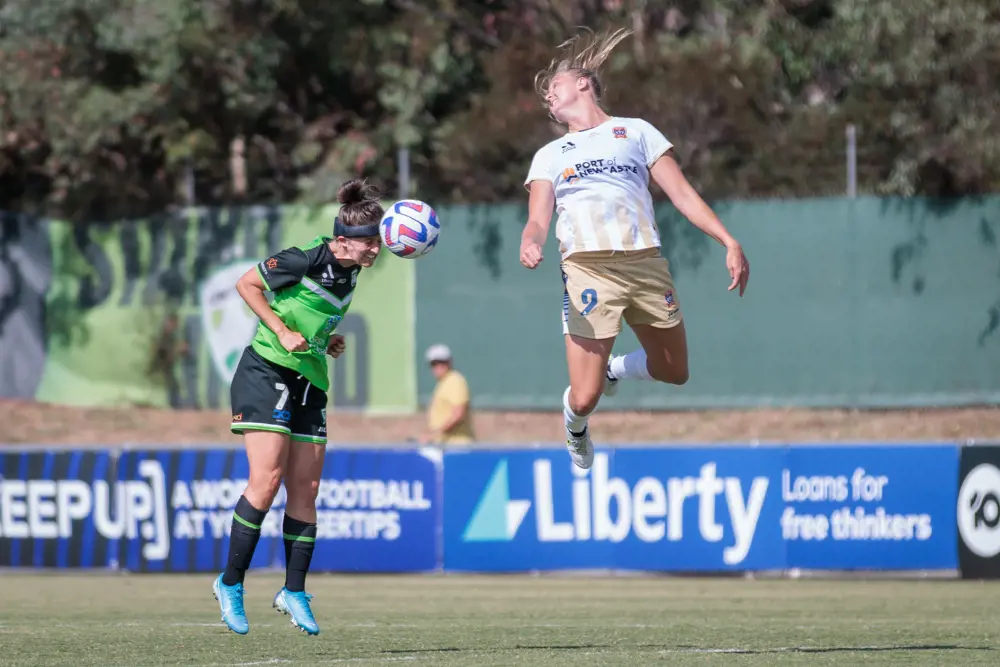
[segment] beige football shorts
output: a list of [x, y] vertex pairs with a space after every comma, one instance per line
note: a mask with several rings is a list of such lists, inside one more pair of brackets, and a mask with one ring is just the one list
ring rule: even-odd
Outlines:
[[630, 325], [648, 325], [668, 329], [683, 321], [668, 262], [656, 247], [648, 250], [589, 253], [574, 253], [561, 264], [564, 284], [563, 317], [563, 333], [590, 339], [604, 339], [620, 334], [622, 317]]

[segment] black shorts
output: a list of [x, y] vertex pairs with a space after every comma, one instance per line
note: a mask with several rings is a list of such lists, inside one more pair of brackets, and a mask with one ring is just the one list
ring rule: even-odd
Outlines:
[[325, 444], [327, 439], [326, 416], [327, 394], [297, 372], [264, 359], [249, 345], [244, 350], [231, 383], [232, 432], [267, 431], [288, 434], [292, 440]]

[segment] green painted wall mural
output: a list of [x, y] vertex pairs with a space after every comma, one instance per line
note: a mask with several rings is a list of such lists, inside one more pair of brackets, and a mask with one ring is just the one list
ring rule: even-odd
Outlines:
[[[235, 280], [256, 262], [279, 249], [330, 233], [336, 209], [264, 208], [193, 211], [183, 215], [101, 225], [77, 225], [6, 217], [7, 257], [25, 257], [24, 243], [29, 242], [33, 260], [7, 263], [8, 273], [20, 275], [22, 310], [31, 306], [24, 275], [35, 272], [46, 285], [35, 293], [44, 316], [35, 319], [38, 331], [16, 326], [27, 318], [13, 312], [13, 326], [0, 357], [15, 356], [17, 346], [38, 336], [46, 342], [35, 367], [22, 363], [16, 368], [21, 379], [4, 388], [0, 395], [36, 398], [41, 401], [75, 405], [139, 405], [229, 409], [229, 382], [240, 352], [253, 335], [257, 320], [234, 291]], [[359, 281], [354, 306], [337, 330], [348, 337], [348, 352], [336, 362], [330, 359], [331, 409], [358, 409], [373, 412], [405, 412], [414, 409], [416, 390], [413, 354], [413, 264], [386, 254]], [[14, 368], [17, 361], [0, 359], [0, 368]], [[391, 359], [376, 351], [394, 349]]]

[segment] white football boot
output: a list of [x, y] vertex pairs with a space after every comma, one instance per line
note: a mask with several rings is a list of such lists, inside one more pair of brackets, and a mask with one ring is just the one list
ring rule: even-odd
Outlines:
[[567, 427], [567, 438], [566, 443], [567, 449], [574, 464], [581, 469], [588, 469], [592, 466], [594, 458], [594, 449], [589, 432], [589, 427], [586, 426], [581, 436], [575, 436]]

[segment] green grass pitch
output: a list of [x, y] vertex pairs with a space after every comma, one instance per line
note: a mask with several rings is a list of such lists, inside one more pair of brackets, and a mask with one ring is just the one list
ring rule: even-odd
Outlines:
[[21, 574], [0, 573], [0, 666], [21, 667], [30, 665], [117, 666], [195, 665], [202, 666], [389, 665], [442, 666], [515, 665], [551, 666], [720, 665], [895, 665], [920, 666], [1000, 664], [1000, 584], [958, 581], [772, 580], [630, 577], [426, 576], [357, 576], [311, 575], [307, 583], [322, 632], [317, 638], [304, 636], [271, 608], [271, 598], [282, 583], [281, 575], [251, 572], [247, 580], [247, 608], [252, 630], [246, 638], [229, 633], [219, 621], [218, 607], [211, 593], [212, 576], [150, 575]]

